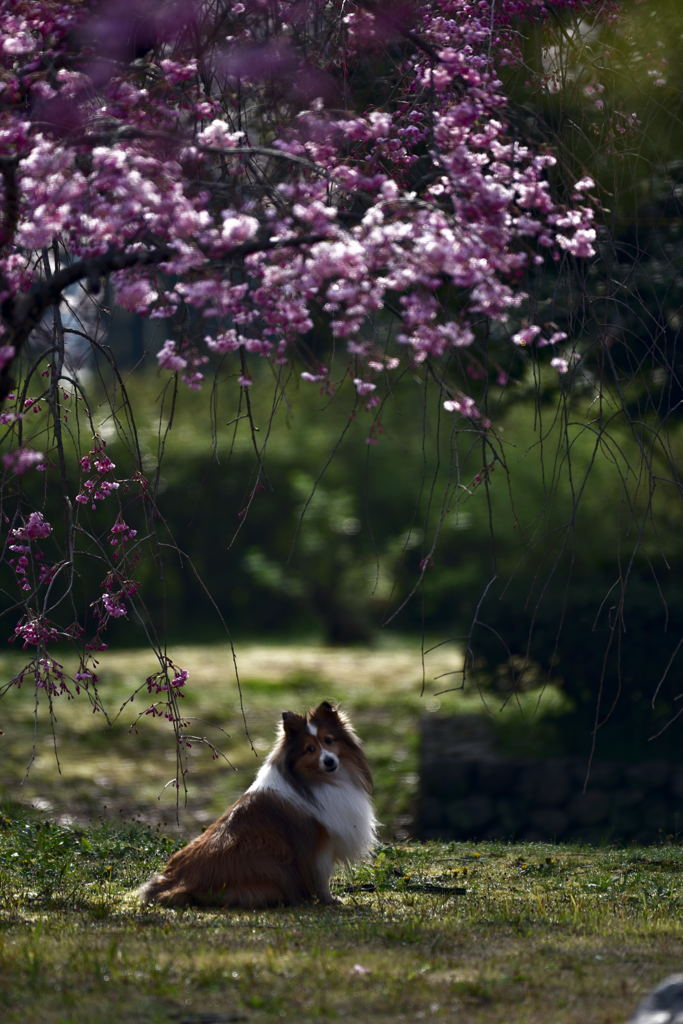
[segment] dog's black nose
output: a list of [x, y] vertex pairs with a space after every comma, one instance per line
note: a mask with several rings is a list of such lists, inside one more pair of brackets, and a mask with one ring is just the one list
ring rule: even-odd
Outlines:
[[337, 767], [337, 762], [335, 758], [328, 755], [323, 758], [323, 765], [326, 771], [334, 771]]

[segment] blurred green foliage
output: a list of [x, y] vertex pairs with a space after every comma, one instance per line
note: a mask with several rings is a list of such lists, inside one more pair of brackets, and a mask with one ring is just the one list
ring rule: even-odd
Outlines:
[[[166, 378], [137, 374], [127, 382], [132, 426], [112, 437], [107, 447], [121, 477], [132, 472], [136, 448], [154, 496], [145, 513], [136, 488], [118, 491], [123, 517], [147, 537], [135, 574], [147, 612], [109, 624], [110, 642], [139, 645], [155, 622], [174, 643], [218, 639], [225, 625], [237, 639], [315, 638], [338, 644], [371, 642], [381, 628], [457, 641], [468, 649], [467, 674], [507, 700], [545, 683], [560, 683], [574, 710], [573, 729], [557, 731], [557, 743], [588, 745], [594, 723], [607, 720], [602, 742], [617, 755], [627, 742], [631, 752], [676, 753], [675, 729], [669, 729], [656, 746], [646, 742], [677, 713], [677, 644], [683, 622], [683, 544], [671, 467], [681, 463], [682, 429], [633, 424], [622, 410], [605, 407], [591, 419], [592, 391], [588, 384], [571, 399], [561, 393], [552, 401], [529, 401], [522, 381], [486, 438], [460, 418], [443, 414], [439, 389], [406, 376], [379, 414], [356, 408], [352, 387], [342, 386], [334, 397], [320, 393], [317, 386], [293, 381], [286, 403], [266, 370], [254, 374], [249, 417], [235, 381], [227, 377], [199, 394], [179, 389], [173, 408], [159, 398]], [[75, 610], [83, 622], [103, 571], [97, 545], [104, 546], [115, 511], [107, 502], [95, 511], [83, 510], [94, 558], [83, 563], [74, 591]], [[60, 494], [48, 494], [49, 515], [59, 516]]]

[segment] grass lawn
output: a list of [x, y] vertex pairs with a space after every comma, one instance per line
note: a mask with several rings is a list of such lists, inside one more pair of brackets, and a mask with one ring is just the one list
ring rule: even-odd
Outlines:
[[[415, 783], [417, 714], [465, 704], [460, 696], [436, 697], [445, 682], [433, 678], [455, 667], [444, 650], [428, 664], [426, 694], [420, 697], [421, 665], [414, 651], [334, 652], [313, 648], [244, 650], [240, 662], [251, 738], [259, 756], [269, 748], [278, 712], [330, 698], [342, 699], [365, 742], [376, 777], [384, 840], [373, 862], [337, 877], [335, 890], [342, 905], [256, 912], [141, 909], [132, 892], [182, 841], [247, 786], [259, 762], [243, 733], [239, 703], [227, 653], [214, 647], [172, 652], [178, 664], [190, 668], [193, 684], [184, 703], [194, 731], [221, 743], [239, 771], [212, 759], [202, 744], [192, 746], [188, 804], [176, 825], [173, 789], [163, 787], [176, 768], [171, 736], [147, 718], [132, 735], [133, 704], [110, 727], [81, 700], [56, 706], [61, 775], [56, 766], [49, 723], [41, 707], [35, 721], [33, 693], [20, 690], [4, 698], [0, 824], [0, 987], [3, 1024], [117, 1024], [123, 1022], [210, 1024], [232, 1021], [456, 1021], [460, 1024], [624, 1024], [644, 991], [683, 964], [683, 854], [678, 845], [623, 849], [533, 844], [412, 843], [405, 841]], [[111, 716], [150, 669], [139, 651], [112, 656], [102, 678], [102, 696]]]
[[62, 827], [10, 805], [0, 815], [0, 986], [5, 1024], [80, 1024], [129, 1022], [314, 1021], [366, 1021], [551, 1022], [555, 1024], [623, 1024], [643, 990], [680, 965], [683, 931], [680, 883], [683, 859], [675, 847], [617, 850], [522, 844], [390, 844], [380, 850], [374, 862], [336, 880], [341, 905], [265, 912], [141, 910], [130, 890], [164, 859], [172, 845], [166, 837], [139, 825], [101, 825], [83, 829]]

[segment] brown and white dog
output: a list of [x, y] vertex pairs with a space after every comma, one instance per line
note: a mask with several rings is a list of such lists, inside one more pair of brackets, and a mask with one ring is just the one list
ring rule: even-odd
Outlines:
[[367, 856], [375, 845], [376, 823], [371, 799], [372, 781], [368, 765], [350, 721], [327, 701], [305, 715], [285, 711], [277, 741], [247, 792], [202, 834], [172, 856], [161, 874], [155, 875], [138, 890], [142, 901], [171, 907], [193, 904], [248, 908], [296, 904], [312, 900], [334, 903], [328, 884], [335, 864], [352, 862]]

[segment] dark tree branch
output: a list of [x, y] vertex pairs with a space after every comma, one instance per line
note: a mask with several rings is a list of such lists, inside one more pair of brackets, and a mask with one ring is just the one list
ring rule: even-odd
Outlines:
[[[46, 311], [53, 305], [60, 302], [64, 291], [72, 285], [84, 280], [95, 282], [116, 272], [134, 268], [157, 267], [172, 260], [175, 254], [169, 245], [157, 245], [152, 248], [133, 251], [108, 250], [100, 255], [77, 260], [61, 268], [49, 277], [34, 283], [29, 290], [6, 298], [0, 306], [0, 315], [7, 329], [3, 342], [14, 347], [16, 360], [30, 334], [39, 324]], [[310, 245], [326, 240], [328, 236], [320, 234], [280, 239], [262, 238], [237, 246], [225, 255], [220, 262], [228, 264], [259, 252]], [[0, 372], [0, 406], [15, 384], [11, 375], [12, 359]], [[211, 260], [207, 265], [206, 271], [215, 270], [217, 263]]]

